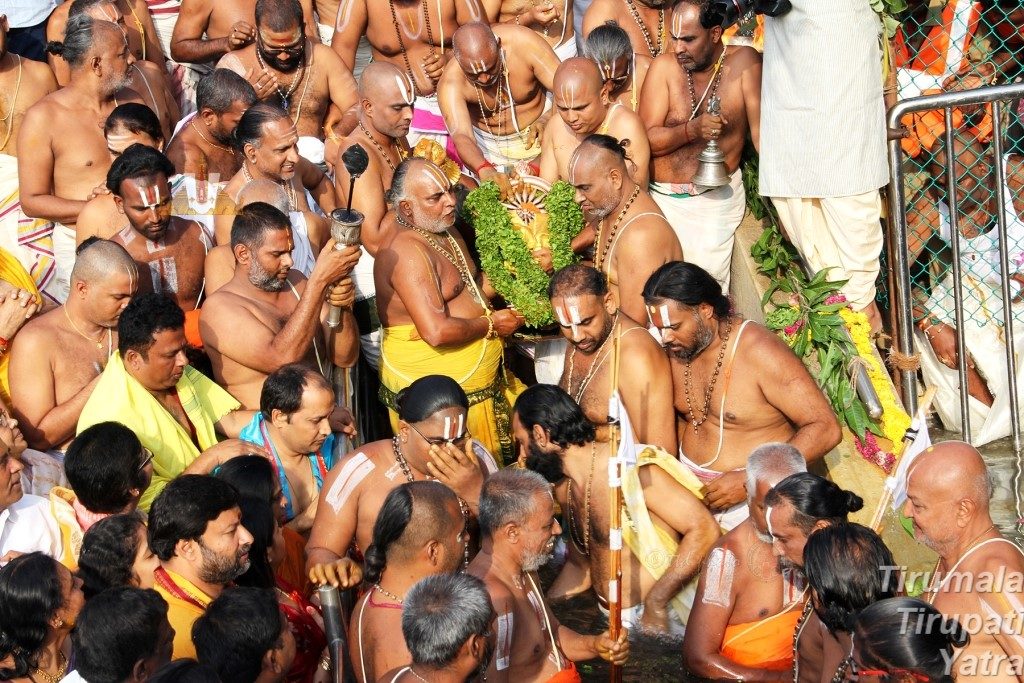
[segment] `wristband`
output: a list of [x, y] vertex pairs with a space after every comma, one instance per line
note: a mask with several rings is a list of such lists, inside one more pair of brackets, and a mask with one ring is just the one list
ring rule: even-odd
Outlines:
[[495, 168], [494, 164], [489, 161], [485, 160], [483, 163], [476, 168], [475, 167], [474, 171], [478, 177], [480, 173], [484, 168], [489, 168], [493, 169]]
[[484, 318], [486, 318], [488, 325], [488, 329], [486, 334], [484, 338], [486, 340], [494, 340], [497, 336], [494, 325], [492, 314], [490, 311], [485, 310]]

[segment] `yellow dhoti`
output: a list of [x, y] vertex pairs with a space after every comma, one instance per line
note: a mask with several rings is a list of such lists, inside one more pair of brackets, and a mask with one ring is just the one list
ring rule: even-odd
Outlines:
[[524, 387], [513, 375], [504, 372], [502, 362], [503, 343], [500, 339], [475, 341], [461, 346], [449, 347], [432, 347], [420, 338], [414, 325], [400, 325], [383, 329], [381, 348], [381, 400], [388, 407], [393, 431], [398, 432], [398, 417], [395, 397], [398, 392], [420, 378], [430, 375], [443, 375], [453, 378], [463, 389], [469, 398], [468, 429], [474, 438], [484, 444], [499, 463], [512, 461], [515, 457], [511, 429], [511, 405]]

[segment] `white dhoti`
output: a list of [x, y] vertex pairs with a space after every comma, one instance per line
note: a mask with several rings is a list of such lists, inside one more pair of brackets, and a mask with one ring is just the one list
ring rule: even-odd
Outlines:
[[43, 452], [29, 448], [24, 451], [20, 457], [25, 466], [21, 474], [22, 485], [24, 493], [46, 497], [54, 486], [70, 487], [64, 471], [64, 452], [57, 450]]
[[[622, 607], [621, 612], [621, 624], [628, 630], [641, 629], [642, 619], [644, 611], [644, 604], [640, 603], [629, 607]], [[681, 640], [685, 635], [685, 626], [680, 620], [675, 610], [669, 609], [668, 614], [668, 633], [661, 636], [674, 640]], [[606, 617], [610, 614], [607, 607], [599, 601], [597, 605], [600, 613]]]
[[685, 260], [694, 263], [707, 271], [722, 285], [723, 291], [728, 292], [735, 232], [746, 212], [746, 200], [740, 169], [730, 176], [730, 185], [701, 192], [690, 183], [682, 184], [658, 182], [650, 182], [651, 194], [679, 238]]
[[574, 38], [552, 48], [560, 61], [565, 61], [568, 59], [578, 56], [580, 53], [575, 39]]
[[301, 272], [308, 278], [311, 273], [317, 257], [313, 252], [309, 239], [305, 215], [301, 212], [290, 212], [289, 216], [292, 232], [293, 249], [291, 255], [293, 262], [293, 267]]
[[166, 69], [169, 76], [172, 93], [179, 105], [182, 115], [187, 115], [195, 110], [194, 98], [190, 100], [185, 95], [184, 84], [187, 66], [178, 63], [171, 58], [171, 41], [173, 30], [178, 18], [180, 2], [160, 2], [156, 4], [150, 3], [150, 10], [157, 38], [166, 61]]
[[[749, 514], [748, 504], [744, 501], [726, 510], [711, 514], [724, 532], [728, 532], [748, 518]], [[709, 469], [690, 460], [680, 449], [679, 454], [680, 462], [684, 465], [705, 485], [723, 475], [724, 472]]]
[[375, 369], [379, 369], [381, 349], [381, 330], [376, 308], [375, 285], [373, 274], [375, 259], [363, 246], [360, 258], [352, 272], [352, 277], [356, 291], [356, 300], [353, 311], [359, 326], [361, 352], [366, 361]]
[[536, 159], [541, 153], [541, 147], [537, 141], [531, 148], [526, 146], [529, 128], [525, 129], [522, 133], [514, 132], [509, 135], [494, 135], [478, 128], [474, 128], [476, 142], [486, 160], [497, 166], [513, 166], [520, 162], [530, 162]]
[[56, 262], [53, 291], [55, 296], [60, 303], [66, 302], [70, 289], [70, 277], [76, 258], [76, 229], [60, 223], [54, 223], [53, 234], [53, 243]]
[[816, 198], [770, 197], [777, 212], [786, 236], [796, 248], [807, 265], [815, 272], [831, 267], [828, 278], [835, 281], [848, 280], [842, 290], [854, 309], [860, 310], [873, 303], [876, 292], [876, 282], [880, 269], [879, 257], [883, 241], [881, 226], [881, 203], [879, 191], [874, 191], [844, 197]]
[[58, 302], [55, 280], [56, 267], [52, 235], [54, 226], [50, 221], [26, 217], [21, 209], [16, 157], [0, 153], [0, 246], [12, 254], [25, 268], [42, 294], [52, 301]]

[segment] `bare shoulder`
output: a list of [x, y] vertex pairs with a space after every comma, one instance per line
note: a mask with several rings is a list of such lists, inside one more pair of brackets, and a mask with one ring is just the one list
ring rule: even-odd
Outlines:
[[995, 542], [989, 543], [979, 550], [976, 557], [969, 568], [973, 571], [990, 571], [1005, 567], [1007, 571], [1024, 571], [1024, 555], [1019, 547], [1007, 539], [1002, 539]]
[[757, 50], [750, 46], [744, 45], [734, 45], [727, 48], [728, 52], [727, 63], [732, 66], [743, 69], [753, 65], [761, 65], [762, 61], [762, 55]]
[[793, 352], [778, 335], [757, 322], [745, 320], [736, 320], [733, 324], [733, 334], [737, 334], [742, 326], [743, 332], [739, 342], [742, 352], [755, 349], [761, 353], [773, 354], [771, 358], [762, 358], [760, 362], [767, 365], [773, 365], [779, 361], [780, 357], [798, 360]]
[[584, 13], [589, 25], [592, 21], [602, 23], [607, 20], [616, 18], [619, 14], [621, 0], [594, 0]]
[[[632, 355], [639, 355], [641, 359], [649, 362], [653, 360], [664, 360], [667, 364], [667, 357], [661, 346], [641, 323], [637, 321], [633, 321], [635, 325], [624, 330], [620, 340], [623, 350], [628, 352]], [[625, 316], [624, 312], [619, 314]]]
[[147, 60], [138, 60], [134, 62], [135, 67], [141, 71], [147, 78], [163, 79], [165, 73], [159, 66]]
[[[49, 349], [55, 336], [59, 318], [64, 315], [62, 307], [56, 307], [29, 320], [18, 333], [14, 339], [16, 343], [20, 342], [22, 347], [28, 342], [33, 342]], [[37, 351], [40, 346], [31, 346]]]
[[661, 55], [651, 60], [647, 73], [647, 78], [654, 78], [655, 80], [649, 82], [657, 82], [658, 78], [669, 80], [676, 78], [683, 78], [682, 70], [673, 53], [669, 52]]
[[349, 71], [340, 56], [331, 47], [314, 41], [312, 53], [314, 62], [318, 62], [320, 66], [327, 65], [331, 67], [328, 73], [331, 74], [339, 64], [343, 67], [343, 71]]
[[20, 62], [26, 82], [34, 83], [38, 86], [49, 86], [49, 92], [56, 91], [57, 85], [55, 77], [52, 70], [46, 62], [39, 62], [31, 59], [23, 58]]

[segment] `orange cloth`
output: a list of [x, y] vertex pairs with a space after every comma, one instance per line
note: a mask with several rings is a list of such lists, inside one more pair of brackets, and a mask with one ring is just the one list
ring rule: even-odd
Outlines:
[[200, 309], [185, 311], [185, 325], [184, 329], [187, 342], [195, 348], [203, 348], [203, 343], [199, 331], [200, 313]]
[[759, 621], [729, 625], [726, 629], [720, 654], [733, 661], [744, 666], [782, 672], [793, 665], [793, 642], [796, 625], [802, 613], [799, 603], [786, 611]]
[[569, 666], [569, 668], [560, 671], [549, 679], [547, 683], [582, 683], [582, 679], [575, 665], [575, 663], [570, 660], [566, 660]]
[[[905, 153], [912, 157], [917, 157], [925, 150], [932, 151], [937, 143], [941, 143], [945, 134], [945, 125], [944, 112], [940, 110], [907, 114], [901, 121], [910, 134], [901, 140], [901, 145]], [[952, 122], [955, 130], [966, 134], [975, 141], [986, 143], [991, 139], [993, 132], [993, 119], [990, 105], [986, 105], [983, 113], [972, 126], [964, 127], [965, 115], [959, 107], [952, 110]], [[922, 96], [943, 92], [937, 88], [923, 91]]]
[[304, 597], [309, 598], [311, 587], [305, 569], [305, 560], [304, 551], [307, 539], [290, 527], [282, 527], [282, 533], [285, 542], [286, 556], [283, 562], [279, 567], [277, 573], [278, 577], [297, 589]]

